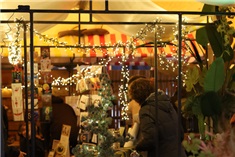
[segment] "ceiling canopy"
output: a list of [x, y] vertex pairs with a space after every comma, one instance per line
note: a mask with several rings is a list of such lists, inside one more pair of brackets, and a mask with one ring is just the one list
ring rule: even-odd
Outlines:
[[[183, 1], [181, 0], [164, 1], [150, 0], [109, 0], [109, 10], [113, 10], [146, 11], [184, 11], [188, 8], [190, 8], [190, 11], [200, 11], [203, 5], [203, 3], [192, 0]], [[35, 1], [27, 0], [18, 0], [16, 4], [14, 0], [5, 0], [1, 5], [1, 9], [17, 9], [19, 5], [26, 6], [24, 5], [29, 5], [31, 9], [37, 9], [60, 10], [71, 10], [78, 9], [79, 5], [81, 8], [81, 2], [85, 1], [69, 0], [52, 0], [48, 1], [42, 0], [33, 0]], [[141, 15], [135, 14], [121, 15], [123, 14], [93, 14], [94, 21], [115, 21], [119, 22], [123, 21], [134, 22], [151, 22], [156, 21], [157, 17], [162, 22], [177, 22], [179, 16], [170, 14], [149, 15], [145, 14]], [[34, 20], [45, 21], [63, 21], [68, 18], [69, 14], [65, 13], [34, 13]], [[111, 28], [128, 35], [135, 35], [144, 25], [112, 25]], [[29, 14], [25, 13], [12, 13], [1, 13], [0, 20], [3, 21], [9, 21], [13, 20], [17, 18], [24, 18], [24, 20], [29, 20]], [[105, 0], [92, 0], [92, 10], [105, 10]], [[188, 22], [199, 22], [206, 21], [204, 17], [184, 15], [184, 20]], [[46, 24], [35, 24], [34, 27], [38, 32], [43, 32], [51, 28], [57, 24], [44, 25]], [[0, 34], [2, 38], [5, 38], [5, 32], [9, 31], [11, 25], [2, 23], [0, 26]], [[169, 38], [169, 34], [172, 34], [172, 26], [168, 28], [166, 26], [165, 36]], [[82, 9], [88, 9], [89, 7], [88, 3], [83, 3]], [[77, 15], [70, 15], [70, 19], [78, 20]], [[173, 5], [177, 3], [179, 5]], [[87, 15], [85, 18], [89, 18]], [[190, 7], [187, 6], [190, 5]]]

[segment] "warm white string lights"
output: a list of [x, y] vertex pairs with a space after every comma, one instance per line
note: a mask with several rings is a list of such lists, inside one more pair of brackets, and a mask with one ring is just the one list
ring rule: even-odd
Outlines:
[[[155, 32], [156, 33], [156, 37], [161, 43], [162, 39], [162, 36], [165, 32], [165, 27], [161, 25], [161, 21], [158, 17], [152, 24], [146, 24], [145, 27], [140, 30], [136, 35], [131, 37], [127, 42], [123, 43], [122, 41], [118, 41], [115, 45], [107, 44], [106, 42], [105, 46], [97, 46], [89, 44], [90, 45], [81, 44], [70, 46], [65, 42], [60, 41], [56, 38], [52, 38], [42, 34], [34, 30], [35, 34], [39, 37], [39, 39], [50, 44], [54, 46], [58, 46], [66, 48], [71, 50], [75, 48], [80, 52], [81, 51], [86, 54], [92, 50], [96, 53], [96, 51], [103, 51], [106, 57], [105, 57], [98, 62], [98, 65], [105, 65], [107, 66], [114, 56], [121, 54], [121, 58], [120, 65], [122, 65], [121, 73], [122, 77], [121, 82], [122, 84], [119, 89], [119, 94], [121, 105], [123, 106], [122, 111], [123, 109], [122, 118], [124, 119], [128, 119], [126, 112], [128, 108], [127, 86], [127, 82], [129, 78], [129, 72], [127, 64], [126, 66], [127, 59], [134, 56], [137, 48], [140, 48], [135, 44], [140, 40], [145, 41], [145, 40], [149, 33], [151, 34]], [[76, 74], [68, 78], [64, 78], [60, 77], [56, 78], [53, 78], [52, 86], [64, 86], [76, 84], [83, 76], [87, 77], [91, 77], [95, 75], [94, 73], [88, 73], [85, 75], [82, 74], [90, 67], [84, 69]], [[177, 68], [178, 64], [178, 53], [174, 54], [176, 55], [171, 54], [169, 59], [166, 53], [163, 51], [159, 54], [160, 64], [163, 70], [168, 70], [172, 69], [173, 71]], [[19, 35], [20, 29], [22, 25], [20, 21], [17, 26], [19, 28], [15, 37], [16, 39], [13, 45], [20, 45]], [[181, 62], [184, 64], [188, 64], [187, 61], [190, 56], [183, 55]], [[182, 32], [183, 36], [188, 33], [186, 27], [183, 26]], [[177, 41], [177, 31], [174, 31], [175, 35], [175, 39], [171, 42], [173, 43]], [[18, 55], [21, 57], [20, 50], [13, 54], [15, 55], [10, 54], [10, 56]], [[177, 48], [177, 44], [175, 44], [175, 52], [178, 52]], [[13, 53], [14, 46], [8, 46], [11, 48]], [[174, 29], [177, 30], [177, 24]], [[15, 48], [18, 50], [20, 46]], [[111, 47], [113, 51], [109, 51]], [[17, 57], [12, 57], [15, 58]]]
[[128, 95], [127, 97], [128, 86], [127, 82], [129, 81], [129, 70], [127, 65], [125, 65], [126, 56], [124, 55], [123, 54], [122, 59], [121, 66], [122, 64], [121, 73], [122, 77], [121, 82], [122, 83], [119, 87], [119, 92], [118, 94], [121, 106], [122, 106], [122, 110], [121, 115], [122, 115], [122, 119], [126, 120], [130, 119], [129, 118], [127, 114], [128, 106]]
[[20, 42], [21, 42], [20, 36], [21, 30], [23, 26], [23, 20], [22, 18], [20, 19], [16, 19], [15, 21], [17, 22], [16, 27], [16, 31], [13, 38], [14, 40], [11, 42], [10, 43], [8, 47], [8, 58], [10, 63], [14, 65], [17, 65], [21, 60], [21, 46]]

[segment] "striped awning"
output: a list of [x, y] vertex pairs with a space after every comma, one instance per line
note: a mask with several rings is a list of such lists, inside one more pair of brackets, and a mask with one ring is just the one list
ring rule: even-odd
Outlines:
[[[84, 36], [80, 38], [81, 48], [77, 48], [73, 47], [78, 43], [78, 36], [66, 36], [58, 40], [61, 41], [66, 41], [68, 46], [64, 48], [50, 48], [50, 57], [73, 57], [74, 54], [76, 58], [77, 57], [105, 57], [109, 56], [114, 57], [119, 57], [123, 55], [130, 57], [138, 57], [142, 58], [149, 57], [154, 57], [154, 49], [153, 44], [146, 44], [147, 42], [142, 41], [138, 40], [134, 41], [134, 46], [137, 46], [137, 48], [132, 52], [127, 46], [130, 42], [130, 37], [124, 34], [108, 34], [104, 35], [96, 35]], [[194, 52], [196, 48], [201, 56], [205, 53], [203, 48], [196, 42], [194, 38], [194, 34], [189, 34], [188, 37], [191, 41], [188, 40], [182, 43], [182, 56], [186, 55], [190, 56], [189, 50]], [[170, 57], [177, 55], [177, 45], [170, 44], [166, 44], [158, 47], [157, 51], [158, 54], [163, 56]], [[35, 38], [35, 45], [44, 45], [51, 46], [47, 43], [42, 43], [44, 42]], [[40, 49], [37, 48], [35, 49], [40, 57]], [[8, 52], [4, 51], [3, 56], [8, 56]], [[139, 45], [145, 45], [139, 48]], [[24, 52], [22, 47], [21, 52]]]
[[[80, 38], [81, 45], [89, 48], [74, 49], [73, 47], [71, 50], [67, 49], [66, 51], [63, 49], [51, 49], [50, 53], [51, 57], [68, 57], [73, 56], [73, 52], [75, 55], [75, 57], [104, 57], [108, 56], [117, 57], [122, 56], [122, 54], [124, 54], [129, 57], [130, 53], [135, 57], [142, 57], [140, 58], [149, 57], [153, 57], [154, 53], [153, 43], [152, 45], [145, 44], [148, 42], [138, 41], [140, 40], [134, 41], [134, 45], [138, 47], [140, 45], [144, 45], [144, 46], [137, 48], [132, 52], [127, 48], [128, 43], [130, 43], [130, 37], [124, 34], [108, 34], [106, 35], [96, 35], [84, 36]], [[186, 37], [190, 39], [192, 39], [184, 42], [182, 42], [182, 55], [186, 55], [190, 56], [191, 55], [189, 51], [195, 52], [195, 46], [201, 56], [205, 53], [203, 48], [195, 41], [194, 34], [190, 34]], [[158, 47], [158, 54], [160, 55], [164, 55], [168, 57], [169, 57], [173, 56], [177, 54], [177, 45], [175, 45], [171, 43], [169, 43]], [[65, 39], [61, 39], [59, 40], [64, 40], [68, 42], [68, 45], [74, 45], [78, 43], [78, 37], [69, 36], [67, 37], [62, 37]]]
[[[127, 57], [131, 53], [135, 54], [132, 56], [137, 57], [146, 57], [150, 55], [149, 53], [153, 53], [152, 49], [151, 51], [146, 50], [146, 48], [141, 48], [135, 49], [133, 53], [127, 48], [125, 48], [130, 41], [130, 37], [124, 34], [108, 34], [106, 35], [96, 35], [84, 36], [80, 38], [81, 48], [76, 48], [67, 49], [66, 51], [63, 49], [54, 49], [54, 48], [50, 50], [50, 56], [53, 57], [68, 57], [73, 56], [73, 52], [75, 55], [75, 57], [107, 57], [105, 56], [117, 57], [122, 56], [123, 52]], [[65, 41], [70, 45], [76, 45], [78, 42], [78, 37], [72, 36], [67, 36], [62, 38], [59, 40]], [[139, 45], [139, 43], [134, 41], [134, 45]]]

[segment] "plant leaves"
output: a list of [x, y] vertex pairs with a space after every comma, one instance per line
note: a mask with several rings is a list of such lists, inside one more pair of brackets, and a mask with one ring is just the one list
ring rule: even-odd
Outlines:
[[221, 57], [222, 54], [224, 49], [223, 46], [223, 39], [219, 32], [218, 33], [216, 26], [214, 25], [210, 25], [208, 24], [205, 26], [208, 38], [209, 41], [215, 56], [216, 57]]
[[200, 74], [199, 80], [199, 84], [202, 88], [204, 85], [204, 81], [207, 70], [206, 66], [205, 68], [204, 66], [203, 69]]
[[220, 115], [221, 113], [222, 108], [221, 105], [221, 99], [217, 93], [218, 92], [210, 91], [205, 93], [204, 93], [201, 98], [200, 100], [201, 110], [204, 116], [211, 117], [209, 116]]
[[191, 96], [189, 96], [184, 104], [184, 106], [182, 108], [182, 112], [184, 117], [190, 117], [194, 115], [196, 116], [201, 115], [202, 115], [200, 104], [200, 95], [197, 96], [193, 95]]
[[206, 47], [209, 42], [206, 31], [206, 29], [207, 28], [203, 27], [196, 30], [196, 39], [197, 43], [198, 43], [204, 47]]
[[200, 67], [201, 70], [203, 68], [201, 56], [200, 56], [197, 48], [194, 42], [190, 40], [190, 42], [193, 48], [195, 54], [195, 58], [197, 61]]
[[[208, 37], [206, 32], [206, 28], [204, 27], [197, 29], [196, 32], [196, 39], [197, 43], [201, 44], [203, 47], [206, 47], [209, 42]], [[216, 10], [216, 6], [212, 5], [210, 5], [204, 4], [203, 9], [202, 7], [202, 12], [215, 12]], [[200, 16], [205, 16], [203, 15], [202, 15]]]
[[216, 92], [223, 86], [225, 78], [224, 63], [223, 59], [220, 57], [216, 59], [211, 65], [206, 74], [204, 81], [204, 90], [207, 91], [214, 91]]
[[189, 92], [191, 91], [193, 87], [198, 81], [199, 75], [199, 71], [197, 67], [198, 66], [194, 66], [190, 68], [189, 68], [187, 73], [186, 74], [187, 79], [185, 81], [186, 87], [186, 91]]
[[199, 132], [201, 136], [202, 139], [206, 138], [205, 137], [205, 128], [204, 121], [205, 123], [204, 118], [204, 116], [203, 115], [199, 115], [197, 116], [198, 120], [198, 124]]
[[229, 45], [224, 48], [227, 50], [224, 51], [223, 56], [224, 61], [231, 61], [233, 59], [234, 55], [234, 53], [232, 47]]
[[202, 12], [215, 12], [216, 11], [216, 7], [217, 6], [213, 5], [204, 4], [203, 9], [202, 7]]
[[208, 38], [209, 41], [214, 54], [216, 57], [220, 57], [222, 56], [225, 62], [228, 61], [232, 60], [234, 55], [232, 54], [234, 53], [232, 47], [230, 45], [224, 46], [223, 42], [223, 38], [221, 34], [217, 31], [217, 29], [215, 25], [208, 24], [205, 26]]
[[229, 90], [233, 90], [234, 92], [234, 87], [233, 89], [234, 86], [233, 85], [235, 82], [234, 83], [235, 79], [235, 66], [234, 66], [230, 68], [226, 71], [226, 74], [225, 87], [229, 89]]
[[189, 81], [185, 81], [186, 89], [187, 92], [190, 92], [193, 88], [194, 87], [192, 83]]

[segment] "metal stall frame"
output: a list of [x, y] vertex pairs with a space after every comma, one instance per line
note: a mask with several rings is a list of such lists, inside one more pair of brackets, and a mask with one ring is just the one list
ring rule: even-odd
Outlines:
[[[34, 9], [30, 9], [30, 7], [26, 7], [19, 6], [18, 9], [2, 9], [0, 13], [28, 13], [30, 17], [30, 20], [24, 22], [30, 24], [30, 64], [31, 68], [30, 71], [30, 79], [31, 85], [30, 83], [31, 89], [30, 87], [31, 95], [30, 97], [31, 101], [31, 113], [33, 116], [34, 110], [34, 79], [33, 75], [34, 71], [33, 64], [34, 53], [33, 51], [35, 47], [39, 47], [39, 45], [34, 45], [34, 31], [33, 33], [34, 24], [69, 24], [80, 25], [84, 24], [95, 25], [101, 24], [108, 25], [141, 25], [153, 23], [148, 21], [144, 22], [133, 21], [129, 22], [117, 21], [108, 22], [102, 21], [96, 22], [92, 21], [93, 14], [129, 14], [158, 15], [162, 14], [169, 15], [178, 15], [178, 28], [179, 36], [178, 40], [179, 52], [179, 56], [178, 60], [181, 60], [182, 36], [181, 38], [182, 32], [182, 25], [195, 25], [202, 26], [207, 23], [186, 23], [182, 21], [182, 15], [206, 15], [204, 16], [212, 15], [234, 15], [234, 13], [203, 12], [181, 11], [130, 11], [126, 10], [126, 11], [109, 10], [109, 1], [107, 0], [105, 2], [105, 10], [91, 10], [93, 9], [85, 10], [52, 10]], [[79, 17], [78, 21], [34, 21], [34, 13], [60, 13], [79, 14], [79, 16], [82, 14], [90, 14], [90, 21], [81, 21]], [[31, 121], [32, 145], [32, 157], [35, 157], [35, 123], [32, 118]], [[181, 76], [182, 68], [181, 62], [179, 62], [178, 79], [178, 91], [182, 91], [182, 80]], [[181, 140], [180, 133], [181, 129], [182, 128], [178, 127], [178, 157], [182, 156], [181, 155], [181, 148], [180, 150], [181, 143], [180, 138]], [[157, 67], [157, 40], [155, 34], [154, 47], [155, 55], [154, 59], [155, 67]], [[178, 113], [180, 113], [181, 107], [181, 92], [178, 92]], [[154, 81], [156, 89], [158, 89], [157, 78], [158, 78], [157, 73], [157, 68], [154, 71]], [[177, 23], [168, 22], [164, 22], [158, 23], [156, 21], [155, 25], [159, 24], [160, 25], [172, 25]], [[15, 23], [15, 21], [6, 21], [2, 20], [1, 23]], [[158, 146], [159, 146], [158, 140], [156, 135], [157, 143], [156, 144], [156, 152], [158, 152]], [[26, 55], [26, 40], [24, 40], [24, 52]], [[178, 126], [180, 126], [181, 118], [180, 114], [178, 114], [179, 123]], [[92, 8], [92, 0], [90, 0], [89, 8]], [[156, 102], [156, 112], [158, 116], [158, 106]], [[27, 56], [24, 61], [25, 67], [27, 64]], [[156, 132], [158, 135], [158, 127], [156, 124]], [[25, 83], [27, 83], [27, 77], [25, 77]], [[26, 93], [26, 101], [29, 99]], [[157, 92], [154, 93], [157, 99]], [[27, 92], [27, 88], [25, 88], [25, 92]], [[0, 46], [3, 48], [5, 46]], [[56, 46], [59, 48], [61, 46]], [[106, 46], [101, 46], [104, 48]]]

